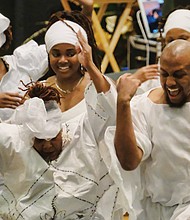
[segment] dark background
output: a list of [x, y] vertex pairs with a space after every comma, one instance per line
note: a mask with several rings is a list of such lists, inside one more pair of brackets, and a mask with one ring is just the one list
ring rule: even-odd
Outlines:
[[[44, 22], [47, 21], [51, 14], [56, 11], [61, 10], [63, 9], [60, 0], [0, 0], [0, 12], [11, 20], [12, 29], [13, 33], [13, 40], [9, 53], [11, 53], [16, 47], [20, 45], [29, 37], [35, 32], [38, 31], [44, 27]], [[40, 42], [44, 40], [42, 37], [36, 40]]]

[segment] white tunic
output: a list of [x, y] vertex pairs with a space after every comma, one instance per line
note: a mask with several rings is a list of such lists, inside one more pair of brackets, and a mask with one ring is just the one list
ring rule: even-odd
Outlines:
[[[22, 128], [15, 125], [0, 124], [0, 134], [3, 138], [0, 138], [0, 168], [4, 175], [5, 183], [5, 188], [0, 199], [0, 216], [5, 219], [22, 219], [31, 220], [50, 219], [63, 220], [61, 219], [72, 220], [80, 219], [89, 220], [93, 219], [100, 220], [117, 220], [121, 219], [118, 214], [124, 214], [119, 211], [119, 207], [117, 201], [118, 188], [113, 184], [113, 180], [109, 177], [108, 172], [100, 156], [98, 144], [102, 137], [106, 127], [114, 123], [116, 91], [113, 87], [105, 94], [96, 94], [94, 86], [90, 84], [85, 93], [86, 104], [84, 100], [68, 111], [63, 113], [63, 130], [71, 137], [71, 141], [64, 148], [58, 159], [48, 164], [39, 155], [32, 146], [33, 142], [26, 132], [24, 132]], [[88, 112], [87, 111], [85, 106], [87, 106]]]
[[[18, 92], [23, 95], [26, 92], [20, 91], [19, 87], [26, 89], [25, 88], [20, 81], [21, 80], [26, 84], [32, 81], [36, 81], [43, 76], [46, 72], [48, 68], [48, 58], [46, 50], [45, 45], [42, 45], [38, 46], [38, 44], [34, 41], [32, 40], [27, 43], [19, 47], [14, 50], [13, 55], [7, 55], [2, 57], [6, 62], [9, 66], [9, 70], [8, 71], [3, 77], [0, 82], [0, 92]], [[14, 110], [12, 109], [4, 108], [0, 108], [0, 119], [3, 121], [8, 119], [12, 114]]]
[[160, 77], [159, 77], [155, 79], [148, 80], [144, 82], [139, 86], [137, 90], [136, 95], [142, 94], [150, 90], [151, 89], [158, 87], [159, 87], [161, 86], [160, 81]]
[[[123, 189], [129, 204], [129, 212], [131, 212], [131, 219], [148, 220], [161, 220], [159, 219], [168, 220], [185, 220], [190, 218], [190, 174], [190, 116], [190, 103], [186, 103], [182, 108], [172, 108], [165, 104], [155, 104], [147, 97], [149, 92], [142, 95], [133, 97], [132, 105], [132, 110], [134, 125], [138, 146], [141, 146], [144, 153], [143, 160], [141, 164], [136, 171], [129, 172], [125, 171], [124, 172], [120, 166], [120, 178], [127, 182]], [[114, 152], [113, 139], [115, 128], [111, 126], [106, 133], [106, 145], [110, 151], [111, 158], [115, 158]], [[134, 212], [133, 208], [137, 205], [139, 209]], [[136, 202], [142, 200], [140, 204]], [[137, 212], [142, 211], [141, 215]], [[120, 184], [120, 188], [122, 189], [122, 184]], [[108, 162], [106, 166], [110, 166]]]

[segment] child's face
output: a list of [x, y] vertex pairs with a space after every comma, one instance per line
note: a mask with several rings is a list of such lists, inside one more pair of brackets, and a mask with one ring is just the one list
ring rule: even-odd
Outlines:
[[36, 150], [46, 162], [49, 162], [54, 160], [58, 158], [59, 155], [62, 151], [62, 132], [60, 131], [56, 137], [52, 139], [48, 140], [44, 139], [41, 139], [35, 138], [33, 147], [36, 149]]

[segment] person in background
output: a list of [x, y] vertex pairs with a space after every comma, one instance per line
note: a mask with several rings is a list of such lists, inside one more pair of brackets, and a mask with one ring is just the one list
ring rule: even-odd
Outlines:
[[[12, 55], [5, 55], [0, 58], [0, 121], [3, 121], [9, 119], [14, 111], [15, 108], [20, 105], [20, 102], [22, 98], [23, 92], [19, 88], [21, 85], [20, 79], [26, 84], [32, 81], [36, 81], [46, 73], [48, 66], [47, 53], [44, 45], [38, 45], [35, 41], [31, 40], [31, 41], [15, 49]], [[0, 50], [4, 53], [8, 48], [12, 40], [12, 33], [11, 29], [10, 20], [6, 17], [0, 13], [0, 22], [1, 26], [0, 33]]]
[[[190, 138], [189, 134], [190, 130], [189, 110], [190, 100], [190, 62], [188, 54], [190, 53], [190, 41], [178, 39], [168, 44], [164, 49], [160, 58], [160, 79], [162, 87], [156, 88], [141, 95], [135, 97], [134, 95], [140, 83], [140, 81], [131, 77], [122, 76], [119, 81], [117, 87], [118, 92], [117, 107], [117, 118], [116, 127], [110, 127], [106, 132], [104, 145], [112, 152], [112, 157], [117, 157], [121, 165], [121, 178], [126, 179], [126, 183], [124, 193], [133, 210], [130, 210], [132, 220], [153, 220], [151, 219], [180, 220], [189, 219], [190, 211], [189, 177], [190, 161], [189, 150]], [[133, 174], [133, 178], [128, 177]], [[115, 146], [115, 153], [113, 149]], [[124, 172], [122, 168], [127, 171]]]
[[[161, 40], [165, 43], [163, 43], [163, 47], [169, 43], [170, 42], [176, 39], [184, 39], [190, 41], [190, 24], [189, 26], [190, 18], [190, 5], [185, 6], [187, 7], [179, 7], [171, 11], [163, 20], [165, 20], [163, 27], [164, 32], [163, 33], [163, 39]], [[135, 77], [140, 80], [142, 84], [141, 85], [137, 90], [137, 94], [140, 94], [147, 91], [152, 88], [161, 86], [160, 84], [160, 80], [158, 72], [158, 65], [156, 64], [157, 65], [151, 64], [153, 65], [146, 66], [139, 69], [134, 73], [134, 77]], [[153, 74], [157, 74], [157, 76], [155, 75]]]
[[[18, 87], [22, 85], [20, 81], [21, 80], [26, 84], [32, 81], [30, 80], [36, 81], [45, 74], [48, 67], [47, 53], [44, 45], [37, 46], [39, 45], [33, 40], [26, 44], [19, 47], [15, 49], [12, 55], [5, 55], [0, 57], [0, 123], [9, 119], [12, 115], [15, 110], [21, 103], [22, 98], [24, 93]], [[4, 55], [9, 47], [12, 41], [12, 33], [11, 29], [10, 20], [6, 17], [0, 13], [0, 50]], [[3, 183], [3, 179], [0, 174], [0, 194], [1, 192]]]
[[167, 44], [177, 39], [182, 39], [190, 41], [190, 27], [189, 23], [190, 19], [190, 5], [189, 5], [184, 8], [180, 8], [175, 10], [169, 14], [166, 20], [166, 22], [164, 26], [164, 32], [165, 44]]

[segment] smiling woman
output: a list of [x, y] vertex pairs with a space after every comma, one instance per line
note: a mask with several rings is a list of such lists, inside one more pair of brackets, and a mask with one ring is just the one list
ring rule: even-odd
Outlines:
[[[78, 103], [82, 101], [84, 97], [84, 92], [86, 85], [90, 82], [90, 78], [96, 78], [103, 77], [101, 73], [97, 75], [100, 69], [100, 65], [101, 61], [98, 55], [99, 51], [97, 47], [93, 33], [90, 22], [85, 16], [81, 15], [82, 13], [76, 11], [74, 12], [58, 12], [52, 16], [49, 23], [47, 32], [45, 36], [46, 47], [49, 54], [49, 63], [50, 71], [55, 75], [47, 79], [46, 83], [58, 89], [61, 95], [61, 103], [60, 107], [63, 112], [70, 109]], [[88, 68], [91, 71], [87, 71]]]

